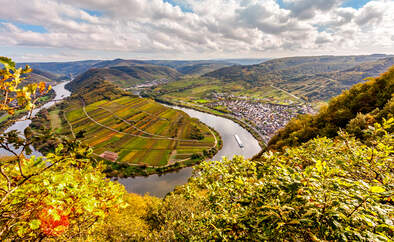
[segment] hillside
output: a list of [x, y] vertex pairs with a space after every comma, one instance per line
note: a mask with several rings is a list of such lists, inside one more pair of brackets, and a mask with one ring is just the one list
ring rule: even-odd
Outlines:
[[[383, 55], [370, 55], [368, 56], [330, 56], [308, 57], [293, 57], [270, 60], [258, 65], [244, 66], [234, 66], [220, 69], [205, 75], [207, 77], [212, 77], [227, 82], [233, 82], [246, 81], [250, 83], [254, 86], [269, 85], [274, 85], [306, 99], [310, 101], [317, 101], [326, 100], [333, 96], [337, 95], [343, 90], [349, 87], [349, 84], [363, 79], [356, 79], [362, 76], [374, 76], [381, 73], [388, 67], [392, 65], [393, 59]], [[361, 73], [350, 73], [352, 68], [365, 70]], [[334, 79], [339, 77], [339, 80]]]
[[202, 75], [216, 70], [225, 67], [231, 66], [234, 64], [225, 60], [198, 60], [194, 61], [180, 60], [150, 60], [145, 62], [150, 63], [156, 65], [167, 66], [175, 69], [179, 72], [184, 75]]
[[56, 74], [45, 71], [44, 71], [37, 69], [33, 69], [33, 71], [27, 75], [27, 77], [26, 81], [31, 82], [38, 82], [43, 81], [49, 83], [60, 81], [67, 78], [66, 76], [60, 74]]
[[77, 76], [71, 86], [77, 83], [84, 82], [91, 80], [106, 80], [110, 81], [119, 86], [123, 88], [131, 87], [139, 84], [148, 83], [153, 81], [162, 79], [166, 81], [175, 80], [179, 74], [176, 70], [167, 67], [148, 65], [138, 65], [134, 66], [113, 66], [102, 68], [93, 68]]
[[309, 140], [319, 136], [334, 137], [338, 134], [339, 129], [345, 129], [349, 132], [358, 136], [362, 136], [361, 130], [377, 121], [381, 122], [383, 118], [387, 119], [393, 116], [394, 110], [394, 65], [385, 73], [379, 77], [354, 86], [349, 90], [345, 91], [340, 95], [330, 100], [327, 106], [323, 106], [317, 115], [303, 115], [291, 121], [272, 138], [268, 144], [268, 149], [275, 150], [281, 150], [288, 146], [297, 146]]
[[207, 73], [211, 72], [224, 67], [231, 65], [232, 64], [222, 63], [199, 63], [197, 64], [185, 65], [177, 68], [178, 71], [183, 74], [188, 75], [203, 75]]
[[370, 62], [365, 62], [348, 69], [337, 71], [320, 73], [312, 75], [306, 75], [289, 79], [287, 80], [278, 81], [275, 85], [281, 87], [298, 96], [304, 97], [310, 101], [321, 100], [327, 100], [332, 97], [340, 94], [343, 90], [347, 89], [356, 84], [364, 81], [365, 78], [370, 77], [376, 77], [383, 73], [394, 64], [394, 57], [389, 57]]

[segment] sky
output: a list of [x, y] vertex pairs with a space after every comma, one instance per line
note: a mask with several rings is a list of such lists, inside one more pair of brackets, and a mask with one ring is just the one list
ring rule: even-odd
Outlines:
[[183, 59], [272, 58], [291, 56], [326, 55], [355, 55], [381, 53], [394, 54], [394, 0], [28, 0], [0, 0], [0, 56], [8, 56], [19, 62], [66, 61], [94, 59]]

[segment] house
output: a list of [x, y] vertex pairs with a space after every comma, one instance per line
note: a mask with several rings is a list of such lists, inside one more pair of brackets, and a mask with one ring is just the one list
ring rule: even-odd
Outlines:
[[100, 157], [110, 161], [115, 162], [118, 158], [118, 154], [113, 152], [107, 151], [104, 152], [100, 155], [98, 156]]

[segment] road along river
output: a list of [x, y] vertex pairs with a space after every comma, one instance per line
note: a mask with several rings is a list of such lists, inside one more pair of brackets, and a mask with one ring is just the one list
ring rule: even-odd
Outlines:
[[[211, 160], [220, 160], [224, 157], [231, 158], [235, 155], [241, 155], [246, 158], [250, 158], [260, 152], [261, 148], [257, 140], [245, 129], [236, 123], [228, 119], [201, 112], [191, 109], [181, 107], [171, 106], [170, 107], [183, 111], [192, 117], [197, 118], [202, 122], [216, 130], [220, 135], [223, 141], [223, 147]], [[172, 191], [176, 186], [185, 184], [192, 174], [192, 167], [188, 167], [177, 171], [158, 175], [156, 174], [145, 177], [123, 178], [118, 179], [118, 181], [125, 186], [128, 192], [143, 194], [150, 193], [148, 194], [160, 197], [165, 196], [168, 192]], [[56, 97], [55, 100], [59, 100], [69, 96], [70, 92], [63, 87], [68, 83], [64, 82], [53, 87], [56, 93]], [[32, 122], [29, 120], [17, 122], [6, 130], [7, 132], [11, 130], [19, 130], [23, 135], [23, 130]], [[48, 108], [55, 103], [51, 101], [34, 111], [33, 114], [44, 108]], [[235, 138], [236, 134], [242, 142], [244, 147], [241, 148]], [[5, 151], [0, 149], [0, 155], [10, 155]], [[38, 152], [34, 151], [32, 155], [42, 155]]]

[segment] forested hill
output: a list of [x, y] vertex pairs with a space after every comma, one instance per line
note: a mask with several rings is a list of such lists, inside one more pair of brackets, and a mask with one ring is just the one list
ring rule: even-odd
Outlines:
[[106, 80], [110, 81], [114, 83], [123, 88], [131, 87], [142, 83], [149, 82], [156, 80], [160, 80], [164, 79], [166, 81], [174, 80], [180, 75], [177, 71], [173, 69], [168, 67], [148, 65], [138, 65], [134, 66], [113, 66], [105, 68], [93, 68], [81, 74], [75, 78], [75, 82], [83, 82], [89, 79]]
[[349, 90], [345, 91], [340, 95], [330, 100], [327, 106], [323, 106], [317, 115], [303, 115], [291, 121], [272, 138], [268, 145], [268, 149], [275, 150], [281, 150], [285, 147], [299, 145], [318, 136], [335, 137], [340, 129], [344, 129], [348, 132], [362, 138], [361, 130], [376, 122], [381, 122], [383, 118], [387, 119], [393, 116], [394, 110], [394, 65], [385, 73], [379, 77], [370, 79], [369, 81], [355, 85]]
[[53, 82], [59, 81], [68, 78], [61, 74], [57, 74], [45, 71], [38, 69], [33, 69], [32, 72], [31, 72], [24, 76], [26, 79], [27, 77], [26, 82], [31, 83], [37, 83], [42, 81], [48, 83], [53, 84]]
[[130, 95], [121, 89], [111, 82], [106, 80], [103, 78], [97, 78], [93, 76], [92, 78], [87, 78], [82, 81], [78, 78], [67, 84], [65, 87], [73, 92], [72, 98], [77, 98], [81, 97], [85, 100], [86, 104], [93, 103], [100, 100], [112, 100], [120, 97], [126, 95]]
[[390, 66], [394, 64], [394, 60], [392, 56], [380, 55], [370, 55], [366, 56], [329, 56], [307, 57], [297, 57], [283, 58], [271, 60], [258, 65], [242, 66], [233, 66], [220, 69], [206, 74], [205, 77], [213, 77], [226, 82], [232, 82], [247, 81], [253, 85], [258, 86], [264, 84], [271, 84], [282, 88], [296, 95], [312, 101], [327, 100], [331, 97], [337, 95], [343, 90], [354, 84], [363, 80], [363, 77], [370, 76], [376, 76], [382, 73]]

